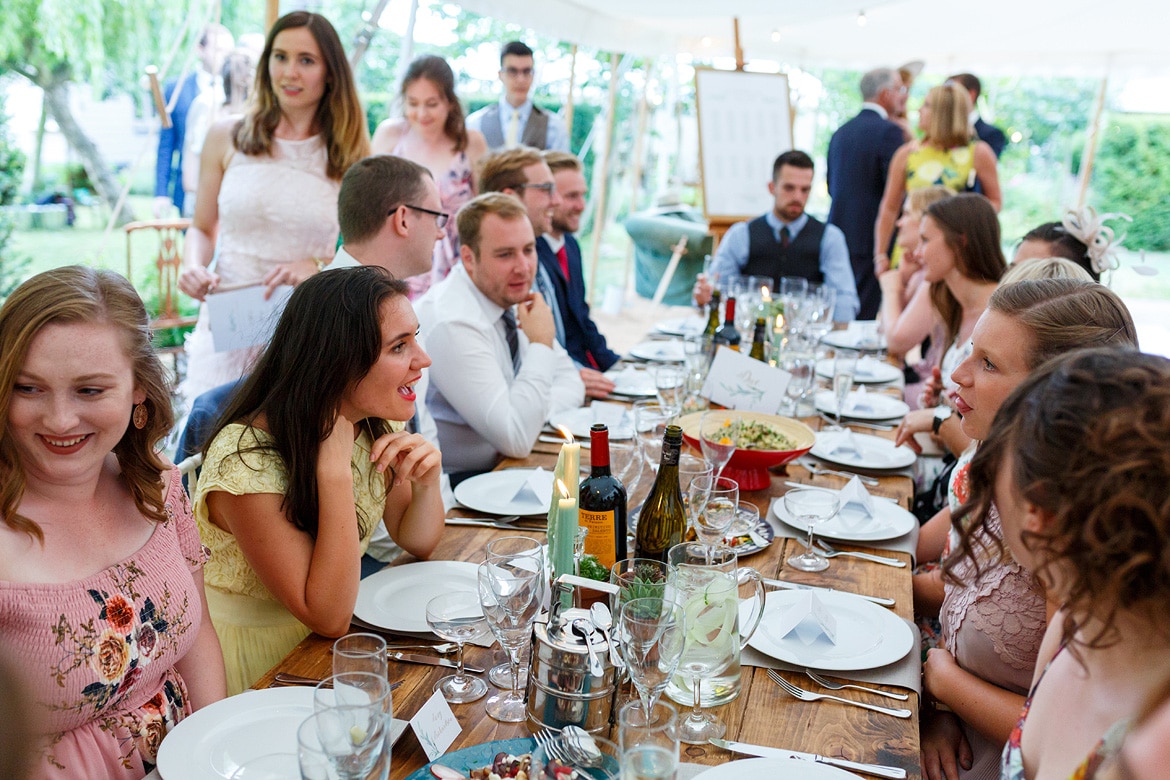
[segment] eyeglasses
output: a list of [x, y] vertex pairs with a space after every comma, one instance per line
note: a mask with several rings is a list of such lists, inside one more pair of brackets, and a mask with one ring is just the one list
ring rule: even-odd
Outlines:
[[532, 67], [523, 68], [507, 67], [502, 70], [506, 76], [514, 78], [517, 77], [532, 77], [534, 70]]
[[[435, 216], [437, 228], [441, 229], [445, 227], [449, 220], [449, 214], [447, 213], [407, 204], [403, 204], [406, 208]], [[393, 214], [393, 211], [389, 213]]]
[[542, 191], [551, 196], [555, 190], [556, 187], [555, 182], [545, 182], [547, 183], [535, 184], [522, 184], [516, 185], [516, 189], [533, 189]]

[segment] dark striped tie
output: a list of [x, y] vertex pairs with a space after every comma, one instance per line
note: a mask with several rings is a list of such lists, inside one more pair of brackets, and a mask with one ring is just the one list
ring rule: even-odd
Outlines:
[[508, 346], [511, 356], [514, 376], [519, 370], [520, 364], [519, 343], [516, 319], [511, 309], [506, 309], [501, 316], [503, 322], [505, 327], [505, 333]]

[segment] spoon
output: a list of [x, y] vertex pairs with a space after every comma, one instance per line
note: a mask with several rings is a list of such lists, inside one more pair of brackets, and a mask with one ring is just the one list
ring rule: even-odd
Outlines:
[[612, 625], [612, 615], [608, 607], [602, 602], [595, 602], [590, 609], [590, 616], [593, 623], [601, 632], [608, 646], [611, 663], [614, 667], [620, 669], [623, 665], [617, 653], [617, 649], [609, 632]]
[[595, 652], [592, 641], [592, 631], [589, 624], [583, 619], [579, 618], [573, 620], [571, 625], [573, 631], [584, 639], [588, 651], [590, 673], [595, 677], [601, 677], [603, 674], [603, 668], [601, 663]]
[[600, 765], [602, 760], [602, 753], [592, 736], [586, 731], [575, 725], [567, 725], [562, 728], [561, 735], [563, 744], [569, 757], [573, 762], [585, 767], [595, 767]]

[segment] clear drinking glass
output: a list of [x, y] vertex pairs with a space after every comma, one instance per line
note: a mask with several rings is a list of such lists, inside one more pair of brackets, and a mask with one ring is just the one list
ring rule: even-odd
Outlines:
[[674, 411], [654, 400], [641, 400], [634, 403], [634, 428], [637, 434], [643, 458], [655, 474], [660, 463], [662, 442], [666, 427], [675, 415]]
[[627, 601], [621, 605], [617, 627], [617, 636], [623, 662], [639, 695], [643, 710], [648, 718], [651, 709], [676, 672], [683, 649], [686, 635], [686, 624], [682, 607], [670, 598], [651, 596]]
[[787, 492], [783, 497], [785, 508], [792, 516], [808, 527], [808, 538], [807, 547], [804, 553], [787, 558], [787, 564], [798, 570], [812, 572], [825, 570], [829, 565], [829, 561], [817, 552], [814, 529], [816, 524], [832, 518], [838, 511], [840, 502], [839, 495], [835, 492], [819, 489], [794, 489]]
[[386, 678], [388, 672], [387, 647], [385, 640], [380, 636], [369, 633], [351, 633], [337, 639], [333, 644], [332, 661], [332, 674], [338, 675], [350, 672], [370, 672]]
[[832, 387], [835, 405], [836, 423], [829, 429], [834, 430], [843, 430], [841, 423], [849, 395], [852, 390], [859, 352], [852, 350], [841, 349], [836, 351], [833, 361], [833, 374]]
[[[494, 540], [487, 545], [485, 555], [485, 562], [503, 562], [528, 570], [545, 571], [544, 545], [539, 541], [527, 536], [506, 536]], [[492, 666], [488, 673], [488, 679], [491, 684], [502, 690], [510, 688], [513, 684], [511, 661]], [[526, 647], [522, 647], [518, 683], [521, 688], [526, 685], [527, 678]]]
[[294, 753], [273, 753], [244, 761], [230, 776], [230, 780], [286, 780], [300, 776], [298, 756]]
[[451, 703], [465, 703], [477, 700], [487, 694], [487, 685], [483, 680], [466, 674], [464, 667], [464, 643], [487, 637], [490, 631], [480, 603], [478, 592], [466, 591], [457, 591], [433, 597], [426, 605], [426, 620], [431, 630], [440, 637], [458, 643], [458, 666], [456, 674], [445, 677], [434, 686], [434, 690], [441, 690], [446, 700]]
[[780, 359], [780, 367], [792, 376], [785, 390], [786, 400], [786, 410], [794, 417], [800, 416], [802, 402], [806, 399], [815, 385], [816, 363], [815, 353], [811, 351], [806, 351], [798, 346], [794, 345], [782, 351]]
[[622, 777], [634, 780], [667, 780], [676, 776], [678, 770], [680, 747], [678, 732], [678, 712], [673, 706], [663, 701], [656, 702], [648, 713], [639, 702], [634, 701], [622, 706], [618, 718], [618, 743], [622, 753]]
[[314, 728], [297, 733], [301, 744], [302, 768], [307, 754], [311, 754], [313, 745], [318, 749], [318, 761], [323, 753], [327, 765], [341, 778], [386, 778], [389, 772], [390, 756], [389, 732], [392, 714], [392, 695], [389, 683], [385, 676], [367, 672], [348, 672], [328, 677], [313, 690], [315, 716], [305, 723], [314, 722]]
[[620, 590], [615, 594], [611, 594], [610, 599], [611, 612], [615, 615], [620, 615], [621, 606], [626, 602], [633, 599], [651, 597], [661, 598], [665, 595], [670, 569], [667, 563], [653, 559], [639, 558], [631, 558], [616, 562], [610, 569], [610, 583], [617, 586]]
[[478, 567], [478, 586], [480, 602], [489, 627], [510, 657], [511, 686], [506, 694], [493, 696], [485, 704], [485, 710], [492, 718], [504, 722], [522, 722], [527, 718], [524, 699], [520, 692], [519, 671], [521, 650], [529, 642], [533, 624], [541, 608], [545, 578], [542, 567], [534, 569], [525, 565], [525, 561], [521, 559], [509, 562], [485, 562]]
[[654, 373], [657, 398], [660, 404], [665, 408], [673, 409], [675, 415], [680, 414], [686, 391], [687, 370], [681, 365], [664, 365], [656, 368]]
[[836, 302], [836, 290], [826, 285], [810, 285], [809, 291], [806, 301], [805, 329], [810, 338], [820, 341], [833, 330], [834, 324], [833, 316]]
[[722, 542], [727, 532], [737, 515], [739, 503], [739, 485], [729, 478], [698, 477], [691, 482], [690, 491], [692, 506], [696, 499], [702, 502], [702, 508], [693, 514], [693, 522], [698, 540], [709, 550]]
[[703, 413], [700, 422], [700, 444], [704, 457], [712, 467], [714, 476], [719, 477], [735, 451], [738, 439], [738, 427], [734, 422], [732, 413], [725, 410], [710, 410]]

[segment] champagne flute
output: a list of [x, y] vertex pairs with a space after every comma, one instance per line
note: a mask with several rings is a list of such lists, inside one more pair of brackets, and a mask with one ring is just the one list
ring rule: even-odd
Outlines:
[[841, 424], [848, 397], [852, 390], [858, 357], [858, 351], [841, 349], [836, 351], [833, 364], [833, 391], [836, 415], [836, 422], [830, 429], [839, 431], [844, 429]]
[[686, 632], [684, 612], [677, 602], [661, 595], [628, 600], [621, 605], [618, 626], [618, 636], [623, 660], [638, 694], [647, 717], [676, 671], [682, 654]]
[[488, 562], [479, 565], [477, 574], [480, 602], [489, 627], [509, 656], [512, 685], [506, 694], [493, 696], [485, 704], [485, 710], [492, 718], [504, 722], [522, 722], [527, 718], [524, 698], [520, 693], [519, 671], [521, 650], [529, 640], [534, 622], [541, 608], [544, 578], [543, 568], [533, 569], [524, 565], [525, 561], [507, 562]]
[[786, 561], [788, 565], [801, 571], [812, 572], [821, 571], [829, 567], [829, 561], [817, 552], [815, 545], [815, 524], [831, 518], [839, 511], [840, 497], [836, 492], [820, 489], [792, 489], [783, 496], [784, 505], [789, 514], [808, 527], [808, 539], [806, 552], [791, 556]]
[[735, 452], [738, 438], [738, 426], [732, 418], [732, 413], [724, 410], [710, 410], [703, 413], [700, 422], [700, 443], [703, 456], [712, 467], [714, 476], [719, 477]]
[[490, 630], [480, 605], [478, 592], [466, 591], [456, 591], [434, 597], [426, 604], [426, 621], [431, 630], [440, 637], [458, 643], [458, 666], [456, 674], [445, 677], [435, 684], [434, 690], [441, 690], [446, 700], [451, 703], [465, 703], [475, 701], [487, 694], [487, 686], [484, 680], [467, 675], [464, 668], [464, 643], [487, 637]]

